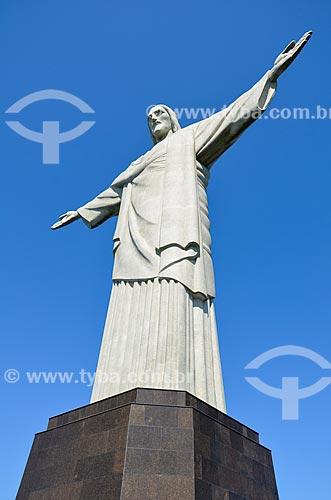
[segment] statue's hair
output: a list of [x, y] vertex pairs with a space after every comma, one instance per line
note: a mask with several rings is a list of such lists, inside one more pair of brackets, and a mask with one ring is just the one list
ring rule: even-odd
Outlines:
[[[168, 114], [170, 118], [171, 122], [172, 130], [173, 133], [177, 132], [181, 127], [178, 120], [176, 113], [169, 107], [167, 105], [161, 104], [157, 104], [150, 109], [152, 109], [155, 107], [160, 107], [164, 109]], [[156, 139], [150, 130], [151, 137], [154, 145], [157, 143]]]

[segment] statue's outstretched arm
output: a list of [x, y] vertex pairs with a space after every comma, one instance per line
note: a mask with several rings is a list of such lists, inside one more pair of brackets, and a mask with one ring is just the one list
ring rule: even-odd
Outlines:
[[206, 119], [192, 125], [195, 136], [195, 143], [197, 159], [206, 166], [210, 167], [240, 136], [268, 107], [276, 91], [278, 78], [289, 66], [299, 54], [311, 36], [312, 32], [308, 31], [297, 43], [293, 41], [289, 44], [281, 54], [277, 57], [273, 66], [253, 87], [242, 95], [226, 108]]
[[118, 215], [121, 202], [121, 188], [110, 187], [104, 191], [91, 201], [86, 204], [75, 211], [70, 211], [60, 216], [60, 220], [51, 226], [51, 229], [57, 229], [65, 226], [81, 218], [86, 225], [90, 228], [93, 228], [98, 226], [111, 217]]

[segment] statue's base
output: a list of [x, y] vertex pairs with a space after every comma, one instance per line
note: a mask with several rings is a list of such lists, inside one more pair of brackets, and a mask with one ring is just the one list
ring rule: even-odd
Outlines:
[[270, 450], [260, 445], [257, 433], [186, 392], [168, 390], [136, 389], [51, 418], [46, 431], [36, 435], [16, 500], [270, 500], [277, 500], [278, 496]]

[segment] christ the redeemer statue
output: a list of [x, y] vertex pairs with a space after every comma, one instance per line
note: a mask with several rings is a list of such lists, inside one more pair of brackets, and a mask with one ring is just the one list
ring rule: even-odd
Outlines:
[[80, 218], [91, 228], [97, 227], [111, 217], [118, 216], [114, 240], [113, 285], [93, 390], [91, 403], [136, 387], [160, 388], [187, 391], [224, 412], [225, 403], [214, 307], [215, 293], [207, 196], [206, 191], [212, 165], [266, 109], [275, 94], [277, 79], [298, 55], [311, 36], [309, 31], [298, 42], [291, 42], [276, 60], [273, 67], [250, 89], [225, 109], [208, 118], [181, 129], [175, 113], [165, 105], [153, 106], [148, 115], [148, 123], [154, 146], [119, 175], [108, 188], [94, 199], [77, 210], [65, 213], [51, 229], [60, 228]]

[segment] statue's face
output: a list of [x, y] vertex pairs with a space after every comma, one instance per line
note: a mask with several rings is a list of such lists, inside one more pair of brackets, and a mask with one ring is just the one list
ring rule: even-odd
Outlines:
[[150, 130], [152, 134], [155, 138], [158, 143], [165, 138], [172, 129], [172, 125], [170, 117], [166, 110], [159, 106], [154, 106], [150, 111], [148, 115], [148, 125]]

